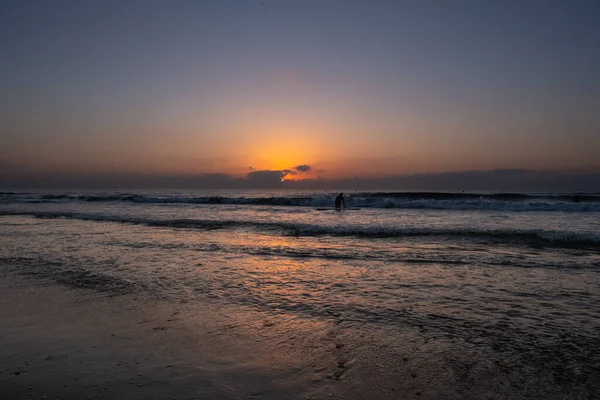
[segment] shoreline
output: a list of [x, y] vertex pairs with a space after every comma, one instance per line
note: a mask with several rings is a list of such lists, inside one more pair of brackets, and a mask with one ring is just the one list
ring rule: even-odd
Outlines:
[[336, 319], [313, 319], [237, 306], [153, 299], [145, 293], [118, 294], [64, 286], [53, 282], [3, 274], [0, 278], [0, 319], [2, 323], [0, 329], [0, 392], [8, 399], [42, 398], [53, 399], [367, 399], [523, 399], [527, 398], [566, 399], [586, 398], [593, 393], [594, 386], [575, 391], [554, 381], [551, 374], [538, 374], [531, 365], [503, 363], [499, 354], [482, 344], [467, 343], [463, 338], [428, 337], [413, 329], [385, 328]]
[[[202, 305], [201, 316], [197, 305], [150, 300], [139, 294], [109, 295], [85, 289], [74, 289], [46, 283], [20, 279], [7, 281], [4, 277], [0, 283], [3, 304], [0, 308], [0, 359], [3, 365], [0, 372], [0, 393], [11, 399], [32, 398], [151, 399], [170, 398], [311, 398], [311, 389], [302, 397], [297, 397], [295, 383], [275, 361], [269, 366], [261, 365], [266, 355], [259, 351], [260, 345], [252, 335], [238, 329], [210, 305]], [[317, 392], [326, 388], [315, 388]], [[265, 329], [270, 323], [264, 322]]]

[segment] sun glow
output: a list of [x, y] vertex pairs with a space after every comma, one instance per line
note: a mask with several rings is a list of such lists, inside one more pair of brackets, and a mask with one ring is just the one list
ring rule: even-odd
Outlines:
[[[260, 170], [290, 170], [299, 165], [310, 164], [314, 158], [314, 147], [303, 141], [285, 138], [258, 144], [251, 149], [251, 155], [249, 158], [250, 165], [255, 169]], [[294, 174], [287, 174], [281, 180], [294, 180]]]

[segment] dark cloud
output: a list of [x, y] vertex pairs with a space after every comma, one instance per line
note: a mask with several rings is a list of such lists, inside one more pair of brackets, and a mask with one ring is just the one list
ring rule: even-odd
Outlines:
[[296, 170], [300, 172], [307, 172], [311, 170], [311, 166], [306, 164], [302, 165], [299, 165], [293, 168]]
[[238, 179], [237, 180], [238, 187], [245, 188], [265, 189], [282, 187], [282, 180], [287, 176], [297, 174], [291, 170], [260, 170], [248, 173], [247, 177]]
[[385, 189], [400, 190], [461, 191], [496, 191], [500, 192], [549, 191], [596, 192], [600, 190], [600, 173], [581, 173], [553, 171], [539, 171], [519, 169], [511, 169], [509, 170], [486, 170], [420, 174], [382, 178], [361, 178], [357, 177], [337, 180], [326, 180], [321, 181], [313, 180], [297, 181], [299, 188], [329, 188], [333, 187], [346, 190], [358, 189], [363, 190], [380, 190]]
[[283, 171], [279, 170], [260, 170], [258, 171], [253, 171], [247, 174], [247, 180], [258, 182], [256, 181], [264, 182], [275, 181], [279, 181], [287, 174]]
[[282, 180], [289, 175], [299, 175], [294, 169], [284, 170], [253, 170], [243, 177], [236, 177], [223, 173], [205, 174], [192, 176], [115, 174], [79, 175], [54, 175], [41, 173], [24, 175], [9, 171], [0, 171], [0, 188], [5, 189], [21, 188], [26, 189], [172, 189], [188, 188], [209, 189], [279, 189], [284, 188], [305, 189], [376, 190], [384, 190], [475, 191], [553, 191], [600, 192], [600, 173], [596, 171], [587, 173], [524, 170], [520, 169], [504, 170], [469, 171], [409, 175], [384, 178], [354, 178], [330, 180], [321, 178], [311, 179]]

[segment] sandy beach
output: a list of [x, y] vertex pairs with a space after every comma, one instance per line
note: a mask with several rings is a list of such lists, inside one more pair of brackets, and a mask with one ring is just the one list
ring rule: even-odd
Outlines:
[[[172, 304], [133, 295], [117, 296], [20, 280], [2, 283], [2, 296], [0, 340], [2, 367], [0, 374], [0, 391], [6, 399], [35, 398], [100, 399], [291, 398], [324, 398], [336, 396], [339, 391], [327, 376], [337, 371], [327, 369], [337, 361], [333, 338], [328, 352], [316, 360], [312, 351], [301, 351], [306, 347], [321, 347], [318, 343], [309, 342], [325, 338], [329, 331], [327, 325], [291, 321], [283, 318], [262, 321], [256, 313], [244, 311], [244, 326], [239, 325], [241, 310], [216, 310], [207, 305]], [[289, 333], [291, 324], [296, 335], [282, 340], [281, 335]]]
[[417, 333], [406, 330], [357, 330], [341, 320], [323, 321], [289, 317], [284, 315], [267, 317], [257, 310], [185, 302], [174, 303], [151, 298], [142, 293], [126, 294], [104, 293], [18, 277], [4, 277], [1, 283], [0, 327], [0, 392], [5, 399], [329, 399], [447, 399], [590, 398], [583, 392], [556, 392], [561, 388], [548, 376], [537, 376], [535, 380], [515, 373], [528, 366], [518, 366], [512, 371], [502, 364], [484, 347], [462, 341], [425, 340]]

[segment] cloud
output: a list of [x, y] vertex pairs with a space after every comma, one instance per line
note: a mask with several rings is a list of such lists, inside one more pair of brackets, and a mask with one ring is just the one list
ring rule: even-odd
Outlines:
[[306, 164], [302, 165], [299, 165], [293, 168], [297, 171], [302, 172], [307, 172], [311, 170], [311, 166]]
[[333, 188], [347, 190], [418, 190], [439, 191], [456, 190], [478, 191], [482, 190], [503, 192], [514, 191], [557, 191], [596, 192], [600, 191], [600, 172], [539, 171], [514, 169], [508, 170], [465, 171], [408, 175], [382, 178], [349, 178], [332, 180], [323, 178], [307, 179], [283, 180], [288, 175], [301, 175], [293, 169], [283, 170], [254, 170], [242, 177], [237, 177], [224, 173], [204, 174], [191, 176], [173, 175], [99, 174], [73, 174], [69, 175], [44, 173], [21, 175], [0, 171], [0, 189], [69, 189], [73, 188], [90, 189], [177, 189], [186, 188], [209, 189], [329, 189]]
[[246, 179], [255, 182], [279, 182], [287, 174], [283, 171], [279, 170], [259, 170], [257, 171], [253, 171], [248, 174]]
[[283, 170], [267, 170], [253, 171], [248, 174], [246, 178], [237, 179], [241, 187], [261, 188], [277, 188], [282, 186], [282, 182], [285, 177], [292, 175], [297, 175], [296, 171], [288, 169]]

